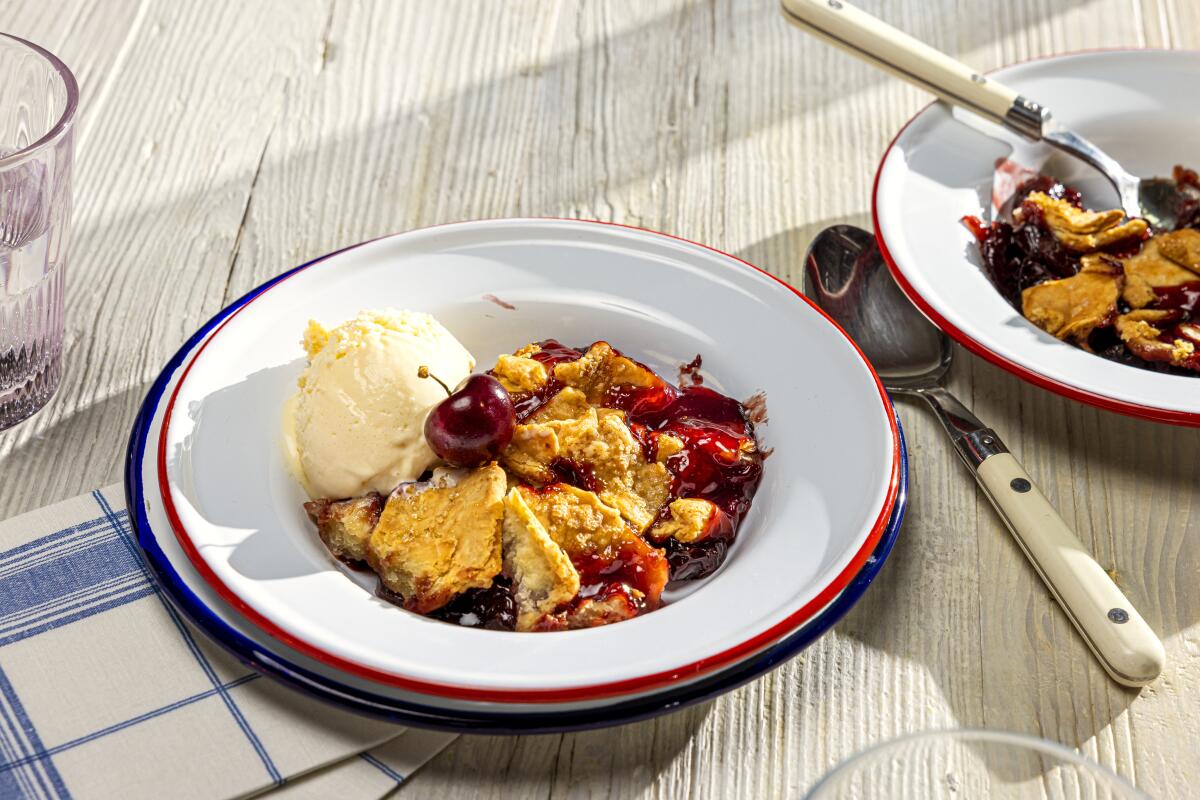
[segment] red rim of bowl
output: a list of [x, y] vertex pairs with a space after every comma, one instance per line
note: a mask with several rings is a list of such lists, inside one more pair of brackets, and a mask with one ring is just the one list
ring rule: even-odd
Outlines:
[[[509, 703], [556, 703], [593, 700], [647, 691], [683, 680], [690, 680], [748, 656], [800, 627], [815, 613], [832, 601], [858, 572], [873, 551], [887, 525], [899, 487], [900, 451], [896, 420], [890, 409], [890, 400], [869, 361], [849, 336], [827, 315], [790, 284], [744, 260], [708, 246], [679, 237], [639, 227], [594, 220], [569, 220], [562, 218], [528, 218], [530, 222], [559, 221], [599, 224], [641, 231], [690, 244], [721, 255], [766, 276], [788, 289], [845, 337], [868, 370], [877, 387], [892, 439], [893, 457], [883, 506], [863, 544], [843, 570], [815, 597], [780, 622], [741, 643], [716, 654], [675, 669], [596, 685], [550, 689], [508, 689], [482, 688], [421, 680], [391, 673], [332, 654], [283, 630], [239, 597], [216, 574], [198, 552], [180, 518], [168, 485], [166, 436], [178, 394], [197, 358], [226, 324], [274, 286], [256, 296], [224, 320], [199, 348], [186, 365], [165, 409], [157, 451], [158, 488], [172, 529], [187, 557], [209, 586], [265, 633], [325, 665], [379, 683], [419, 693], [462, 700]], [[298, 274], [340, 253], [370, 243], [365, 242], [325, 255], [292, 274]], [[465, 223], [459, 222], [420, 228], [392, 236], [401, 236], [433, 228]]]
[[[874, 235], [884, 260], [896, 282], [912, 303], [934, 324], [971, 352], [1028, 382], [1062, 396], [1103, 409], [1143, 419], [1178, 425], [1200, 427], [1200, 413], [1165, 409], [1116, 399], [1071, 385], [1029, 368], [993, 351], [955, 326], [938, 312], [921, 296], [907, 279], [889, 250], [879, 224], [878, 204], [879, 188], [882, 171], [897, 141], [912, 124], [940, 101], [935, 101], [926, 105], [910, 118], [891, 139], [878, 164], [873, 181], [871, 208]], [[1018, 61], [987, 72], [991, 74], [1000, 69], [1059, 58], [1094, 54], [1135, 52], [1196, 52], [1159, 48], [1100, 48], [1052, 55]]]

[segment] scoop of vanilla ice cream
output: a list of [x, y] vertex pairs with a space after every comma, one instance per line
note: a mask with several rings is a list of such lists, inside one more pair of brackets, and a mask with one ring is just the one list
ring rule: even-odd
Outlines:
[[423, 424], [428, 411], [447, 396], [437, 381], [417, 377], [422, 365], [452, 388], [471, 373], [476, 361], [449, 331], [429, 314], [391, 309], [362, 311], [353, 319], [329, 329], [311, 320], [302, 340], [308, 355], [308, 366], [299, 381], [299, 392], [289, 404], [291, 417], [284, 426], [309, 495], [315, 498], [348, 498], [373, 490], [389, 494], [399, 482], [414, 480], [438, 459], [423, 436]]

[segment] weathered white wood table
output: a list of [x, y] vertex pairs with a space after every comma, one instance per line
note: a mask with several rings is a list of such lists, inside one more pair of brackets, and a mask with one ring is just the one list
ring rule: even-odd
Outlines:
[[[867, 225], [872, 170], [893, 132], [928, 99], [785, 25], [773, 0], [692, 2], [409, 2], [337, 0], [8, 0], [0, 14], [0, 28], [36, 40], [65, 58], [82, 82], [65, 383], [50, 408], [0, 439], [0, 518], [119, 479], [126, 435], [141, 397], [162, 364], [190, 332], [227, 302], [287, 267], [369, 237], [450, 220], [519, 215], [578, 216], [631, 223], [710, 243], [796, 282], [805, 246], [822, 226], [845, 221]], [[1200, 792], [1200, 584], [1200, 432], [1139, 422], [1060, 400], [964, 354], [952, 387], [996, 428], [1166, 641], [1170, 663], [1160, 681], [1139, 693], [1116, 687], [1098, 668], [925, 414], [902, 406], [912, 465], [912, 503], [901, 541], [874, 588], [838, 628], [791, 663], [717, 702], [630, 727], [577, 735], [506, 738], [463, 737], [404, 790], [420, 797], [702, 796], [751, 798], [800, 795], [831, 765], [872, 742], [925, 727], [982, 726], [1028, 732], [1073, 745], [1162, 797]], [[1094, 47], [1200, 47], [1200, 6], [1191, 0], [863, 0], [863, 7], [983, 69], [1044, 54]]]

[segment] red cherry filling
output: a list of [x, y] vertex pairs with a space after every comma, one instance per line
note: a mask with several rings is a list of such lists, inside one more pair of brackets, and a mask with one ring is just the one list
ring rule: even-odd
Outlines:
[[[491, 587], [464, 592], [446, 605], [428, 614], [427, 616], [461, 626], [510, 631], [515, 630], [516, 618], [516, 604], [510, 581], [502, 576], [497, 576]], [[384, 599], [402, 606], [402, 599], [380, 586], [379, 594]]]
[[561, 482], [569, 484], [578, 488], [597, 493], [604, 491], [604, 483], [599, 477], [595, 475], [593, 467], [585, 462], [560, 457], [554, 459], [550, 464], [550, 469]]
[[604, 406], [626, 410], [632, 426], [643, 426], [643, 443], [654, 434], [669, 434], [683, 441], [683, 449], [669, 458], [665, 464], [674, 477], [671, 498], [699, 498], [708, 500], [728, 515], [735, 529], [750, 506], [762, 474], [762, 455], [755, 442], [753, 427], [747, 419], [741, 403], [704, 386], [691, 386], [681, 389], [665, 384], [659, 387], [644, 388], [616, 387], [605, 396]]

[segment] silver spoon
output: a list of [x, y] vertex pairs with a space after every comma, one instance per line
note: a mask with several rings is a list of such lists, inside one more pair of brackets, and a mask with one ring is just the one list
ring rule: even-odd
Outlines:
[[1142, 217], [1159, 230], [1175, 230], [1182, 202], [1189, 197], [1173, 180], [1162, 178], [1139, 179], [1098, 147], [1054, 119], [1048, 109], [954, 59], [841, 0], [782, 0], [783, 13], [791, 23], [854, 55], [940, 97], [944, 101], [980, 115], [1028, 139], [1044, 142], [1097, 168], [1117, 190], [1122, 208], [1128, 217]]
[[805, 263], [803, 292], [841, 326], [866, 354], [889, 393], [920, 398], [930, 406], [954, 444], [957, 451], [1036, 570], [1106, 671], [1119, 683], [1130, 686], [1146, 685], [1160, 674], [1165, 658], [1163, 646], [1147, 623], [1066, 525], [992, 429], [988, 428], [941, 386], [953, 356], [948, 338], [923, 317], [901, 292], [884, 265], [872, 234], [847, 224], [825, 229], [810, 246]]

